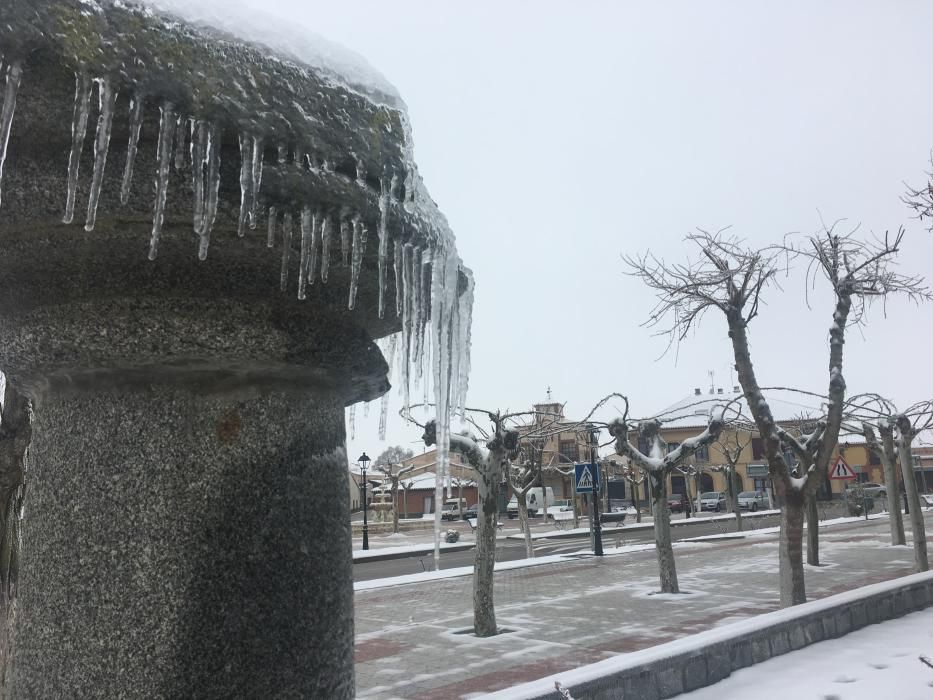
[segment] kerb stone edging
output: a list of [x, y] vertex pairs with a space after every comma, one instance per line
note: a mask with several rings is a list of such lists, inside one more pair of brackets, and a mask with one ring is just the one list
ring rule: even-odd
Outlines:
[[729, 676], [732, 672], [820, 641], [839, 637], [868, 625], [896, 618], [933, 605], [933, 570], [863, 587], [804, 604], [764, 614], [643, 650], [609, 659], [483, 696], [489, 700], [562, 700], [555, 688], [555, 680], [570, 691], [576, 700], [660, 700], [715, 683]]

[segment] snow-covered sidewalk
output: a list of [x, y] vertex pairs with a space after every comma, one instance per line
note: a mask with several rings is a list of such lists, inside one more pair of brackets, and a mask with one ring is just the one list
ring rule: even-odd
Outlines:
[[753, 698], [757, 700], [782, 700], [793, 697], [799, 700], [834, 698], [841, 700], [876, 700], [891, 696], [900, 700], [917, 700], [933, 698], [933, 669], [920, 660], [921, 656], [933, 660], [933, 609], [927, 609], [901, 618], [855, 631], [841, 638], [827, 641], [778, 657], [739, 671], [719, 683], [679, 696], [682, 700], [721, 700], [725, 698]]

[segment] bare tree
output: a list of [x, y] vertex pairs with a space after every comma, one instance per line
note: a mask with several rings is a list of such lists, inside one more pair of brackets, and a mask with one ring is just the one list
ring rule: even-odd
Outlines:
[[[456, 447], [476, 472], [479, 498], [474, 565], [473, 590], [474, 632], [478, 637], [488, 637], [498, 634], [495, 614], [493, 578], [494, 574], [496, 535], [498, 520], [498, 496], [503, 474], [508, 470], [512, 460], [518, 453], [518, 431], [507, 426], [510, 416], [489, 412], [487, 416], [492, 424], [491, 431], [485, 432], [485, 446], [481, 446], [480, 441], [468, 434], [450, 434], [451, 445]], [[436, 423], [431, 421], [424, 426], [424, 443], [429, 446], [436, 443]]]
[[865, 394], [853, 397], [849, 401], [844, 425], [849, 432], [864, 435], [868, 449], [881, 461], [884, 474], [888, 506], [892, 545], [904, 545], [906, 541], [900, 505], [895, 438], [897, 411], [893, 403], [876, 394]]
[[400, 446], [391, 446], [383, 450], [373, 463], [374, 468], [386, 465], [400, 464], [414, 456], [414, 451]]
[[894, 421], [897, 431], [897, 450], [909, 505], [912, 536], [915, 558], [915, 565], [918, 571], [929, 571], [924, 519], [915, 476], [912, 446], [914, 439], [923, 431], [933, 426], [933, 402], [925, 401], [912, 407], [897, 415]]
[[390, 483], [391, 502], [393, 507], [393, 533], [399, 533], [399, 528], [398, 492], [400, 479], [414, 469], [414, 465], [404, 467], [400, 464], [386, 463], [384, 462], [374, 467], [383, 474], [385, 478]]
[[[635, 258], [625, 258], [632, 272], [658, 293], [658, 301], [647, 321], [669, 335], [672, 343], [682, 341], [708, 310], [720, 311], [726, 320], [738, 377], [762, 441], [771, 477], [784, 501], [779, 551], [781, 601], [784, 606], [806, 602], [802, 549], [803, 523], [807, 493], [816, 490], [837, 442], [842, 418], [846, 386], [843, 374], [843, 346], [847, 327], [862, 323], [866, 306], [871, 300], [901, 292], [916, 300], [930, 296], [921, 279], [899, 274], [892, 269], [904, 232], [872, 241], [856, 240], [852, 234], [838, 235], [832, 226], [796, 247], [786, 245], [748, 250], [740, 240], [702, 231], [687, 238], [701, 253], [696, 261], [671, 265], [649, 254]], [[798, 437], [790, 435], [778, 425], [758, 381], [751, 357], [748, 327], [759, 314], [762, 293], [773, 283], [783, 263], [802, 255], [808, 262], [808, 281], [820, 275], [828, 281], [834, 296], [834, 310], [829, 331], [828, 398], [826, 421], [818, 421], [814, 432]], [[793, 454], [797, 464], [789, 464], [780, 448], [783, 442]]]
[[699, 435], [685, 440], [669, 453], [660, 432], [662, 422], [656, 418], [637, 422], [636, 430], [639, 437], [647, 447], [648, 455], [630, 442], [631, 427], [628, 418], [628, 399], [622, 396], [625, 402], [625, 410], [622, 418], [613, 420], [608, 426], [610, 433], [615, 440], [615, 449], [618, 454], [626, 456], [647, 474], [651, 487], [652, 511], [661, 589], [665, 593], [678, 593], [679, 589], [670, 532], [670, 512], [667, 506], [667, 494], [666, 481], [672, 470], [686, 463], [699, 449], [718, 440], [725, 424], [722, 415], [722, 408], [713, 412], [707, 428]]
[[725, 464], [711, 466], [710, 470], [721, 472], [724, 476], [727, 492], [727, 501], [730, 510], [735, 514], [736, 531], [742, 531], [743, 527], [738, 497], [738, 479], [737, 466], [741, 459], [742, 454], [751, 442], [751, 432], [736, 429], [726, 431], [717, 442], [716, 446], [725, 460]]
[[535, 456], [533, 448], [524, 452], [521, 463], [512, 463], [507, 473], [509, 484], [516, 498], [520, 524], [524, 537], [527, 558], [534, 558], [533, 540], [529, 520], [527, 502], [527, 495], [530, 490], [540, 480], [541, 468], [540, 459]]

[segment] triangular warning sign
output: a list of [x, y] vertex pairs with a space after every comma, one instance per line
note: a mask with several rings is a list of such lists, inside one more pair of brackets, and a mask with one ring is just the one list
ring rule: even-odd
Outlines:
[[593, 482], [591, 473], [589, 467], [584, 467], [581, 471], [577, 484], [577, 490], [593, 490]]
[[829, 475], [830, 479], [842, 480], [853, 479], [857, 478], [855, 473], [842, 456], [840, 455], [830, 470]]

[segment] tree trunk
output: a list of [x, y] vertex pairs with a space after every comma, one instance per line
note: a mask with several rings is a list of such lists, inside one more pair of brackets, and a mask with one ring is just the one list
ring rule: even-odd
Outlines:
[[740, 533], [743, 529], [741, 510], [738, 500], [737, 476], [735, 467], [733, 466], [727, 469], [727, 484], [729, 495], [729, 503], [735, 517], [736, 531]]
[[886, 487], [886, 499], [888, 506], [892, 545], [905, 545], [906, 541], [900, 501], [898, 484], [899, 480], [895, 466], [896, 456], [892, 429], [881, 430], [882, 442], [880, 458], [882, 462]]
[[398, 501], [397, 497], [398, 491], [397, 479], [392, 486], [393, 523], [393, 534], [399, 534], [399, 520]]
[[651, 472], [649, 478], [651, 483], [652, 507], [661, 590], [664, 593], [679, 593], [679, 589], [671, 540], [670, 521], [670, 512], [667, 506], [666, 476], [665, 472], [655, 473]]
[[802, 552], [802, 541], [805, 505], [803, 493], [787, 486], [784, 495], [784, 503], [781, 514], [781, 526], [779, 548], [779, 565], [780, 597], [782, 608], [806, 602], [806, 596]]
[[902, 474], [909, 506], [909, 512], [915, 561], [915, 567], [918, 572], [928, 571], [929, 567], [928, 562], [924, 519], [917, 486], [911, 449], [911, 436], [905, 435], [903, 431], [899, 431], [898, 442], [898, 455], [901, 466]]
[[516, 492], [516, 497], [521, 528], [523, 530], [526, 549], [526, 558], [534, 558], [533, 539], [532, 541], [527, 505], [527, 494]]
[[474, 631], [478, 637], [488, 637], [498, 634], [494, 605], [494, 575], [496, 535], [498, 516], [499, 469], [498, 471], [499, 458], [491, 453], [488, 457], [486, 469], [478, 470], [478, 483], [479, 509], [476, 534], [473, 585]]
[[636, 512], [635, 516], [637, 523], [641, 523], [641, 519], [640, 500], [638, 490], [638, 485], [632, 480], [628, 480], [630, 487], [632, 505]]
[[807, 531], [807, 563], [812, 566], [820, 566], [819, 557], [819, 514], [817, 504], [817, 498], [815, 493], [809, 492], [805, 496]]

